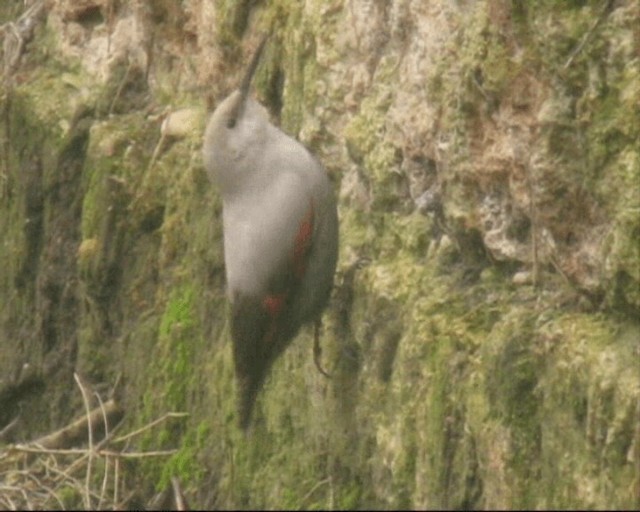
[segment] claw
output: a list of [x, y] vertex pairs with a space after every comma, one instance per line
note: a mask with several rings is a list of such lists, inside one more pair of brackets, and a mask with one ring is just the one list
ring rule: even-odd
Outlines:
[[314, 363], [318, 371], [325, 377], [330, 379], [333, 377], [322, 368], [321, 361], [321, 352], [322, 352], [319, 339], [320, 329], [321, 324], [319, 319], [314, 323], [314, 336], [313, 355]]

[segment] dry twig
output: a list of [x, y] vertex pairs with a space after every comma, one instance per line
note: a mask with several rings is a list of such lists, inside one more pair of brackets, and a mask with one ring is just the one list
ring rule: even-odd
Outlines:
[[91, 411], [89, 417], [85, 416], [79, 418], [70, 424], [59, 430], [35, 440], [32, 444], [52, 449], [69, 447], [77, 443], [84, 438], [87, 426], [97, 425], [99, 418], [105, 414], [107, 423], [116, 424], [122, 417], [124, 411], [112, 398], [104, 403], [103, 408], [98, 408]]
[[87, 394], [83, 386], [77, 373], [74, 372], [74, 378], [81, 392], [85, 409], [87, 421], [88, 438], [89, 448], [88, 452], [89, 456], [88, 461], [85, 480], [85, 506], [88, 510], [92, 509], [90, 493], [91, 471], [92, 467], [94, 450], [93, 441], [93, 426], [90, 407]]
[[170, 412], [144, 426], [137, 430], [123, 436], [121, 436], [113, 440], [114, 443], [118, 443], [122, 442], [147, 431], [170, 418], [181, 418], [189, 416], [189, 413], [179, 412]]
[[189, 508], [185, 498], [182, 492], [182, 490], [178, 480], [175, 476], [171, 478], [172, 487], [174, 494], [174, 498], [177, 511], [185, 511]]
[[607, 18], [614, 4], [615, 0], [608, 0], [597, 19], [594, 22], [591, 27], [584, 36], [580, 43], [576, 46], [563, 66], [563, 70], [569, 69], [577, 55], [583, 50], [589, 40], [603, 21]]
[[[105, 402], [97, 394], [98, 408], [90, 409], [88, 392], [78, 376], [74, 375], [83, 397], [85, 414], [58, 431], [26, 444], [8, 446], [0, 452], [0, 509], [47, 509], [52, 507], [61, 509], [79, 506], [118, 509], [126, 508], [135, 491], [124, 487], [121, 460], [169, 456], [178, 450], [127, 451], [128, 442], [134, 437], [171, 418], [186, 417], [186, 413], [170, 412], [131, 433], [115, 439], [114, 435], [120, 426], [123, 411], [112, 399]], [[186, 503], [178, 482], [172, 483], [177, 506], [186, 511]], [[83, 442], [87, 443], [87, 447], [76, 447]], [[122, 449], [122, 441], [128, 441]], [[104, 464], [97, 464], [100, 459]]]

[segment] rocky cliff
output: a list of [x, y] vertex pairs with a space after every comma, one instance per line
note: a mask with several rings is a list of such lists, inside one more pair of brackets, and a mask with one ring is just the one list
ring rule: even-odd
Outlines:
[[[259, 2], [231, 0], [53, 0], [30, 2], [5, 0], [0, 7], [3, 42], [3, 87], [0, 110], [0, 440], [6, 449], [62, 427], [102, 400], [113, 399], [124, 418], [119, 428], [133, 433], [122, 452], [158, 451], [158, 456], [126, 458], [103, 487], [119, 488], [117, 506], [141, 506], [176, 477], [192, 507], [385, 508], [640, 508], [640, 5], [634, 0], [587, 0], [524, 2], [501, 0], [325, 0]], [[311, 354], [312, 332], [303, 332], [276, 365], [257, 405], [255, 426], [247, 437], [236, 428], [233, 371], [227, 323], [219, 196], [206, 179], [199, 151], [206, 114], [237, 85], [250, 54], [264, 32], [271, 36], [255, 81], [255, 93], [281, 128], [308, 146], [330, 171], [339, 200], [341, 238], [338, 276], [323, 330], [323, 363], [334, 374], [330, 381], [316, 371]], [[97, 505], [72, 487], [56, 491], [61, 506]]]

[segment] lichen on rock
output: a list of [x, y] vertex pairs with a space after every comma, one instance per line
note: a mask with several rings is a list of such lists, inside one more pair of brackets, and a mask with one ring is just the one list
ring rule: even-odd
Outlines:
[[[132, 431], [171, 411], [190, 415], [144, 431], [135, 448], [177, 451], [169, 456], [120, 466], [137, 492], [125, 506], [139, 506], [178, 476], [193, 507], [306, 508], [638, 508], [640, 481], [640, 334], [637, 318], [640, 308], [640, 60], [638, 56], [639, 5], [631, 0], [604, 2], [412, 1], [290, 2], [173, 1], [51, 0], [5, 79], [1, 100], [0, 239], [0, 431], [19, 415], [22, 429], [7, 441], [26, 441], [60, 426], [83, 410], [72, 376], [77, 371], [100, 392], [112, 392], [123, 403], [126, 424]], [[199, 153], [206, 112], [236, 87], [245, 57], [264, 33], [271, 35], [253, 92], [284, 131], [306, 144], [327, 168], [339, 196], [340, 258], [334, 293], [323, 323], [322, 360], [334, 377], [327, 381], [312, 364], [312, 332], [303, 331], [275, 367], [256, 406], [255, 423], [247, 437], [235, 429], [235, 387], [227, 321], [219, 198], [206, 179]], [[7, 32], [23, 12], [22, 2], [4, 2], [0, 8], [7, 59]]]

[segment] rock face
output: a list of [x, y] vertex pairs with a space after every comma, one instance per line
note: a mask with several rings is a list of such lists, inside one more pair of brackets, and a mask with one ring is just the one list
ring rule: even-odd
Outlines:
[[[640, 153], [640, 6], [633, 0], [554, 2], [375, 0], [279, 2], [108, 0], [30, 2], [30, 12], [18, 0], [0, 5], [4, 27], [0, 199], [0, 430], [19, 415], [21, 427], [0, 442], [25, 440], [55, 429], [83, 410], [72, 376], [76, 370], [106, 395], [114, 384], [132, 429], [168, 411], [189, 411], [188, 421], [147, 431], [139, 445], [179, 449], [171, 458], [133, 466], [130, 478], [141, 491], [180, 476], [192, 505], [203, 507], [462, 508], [640, 508]], [[257, 404], [255, 429], [248, 438], [235, 431], [233, 375], [226, 319], [219, 197], [207, 183], [199, 154], [205, 114], [237, 84], [248, 52], [265, 31], [271, 42], [256, 79], [256, 93], [282, 129], [312, 149], [332, 175], [340, 200], [341, 237], [339, 276], [324, 330], [324, 362], [335, 375], [329, 382], [313, 369], [311, 332], [301, 336], [274, 369], [264, 398]]]

